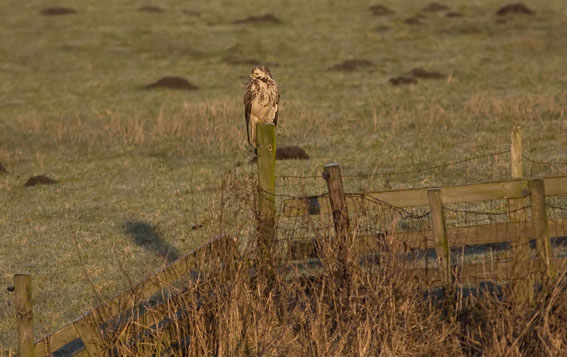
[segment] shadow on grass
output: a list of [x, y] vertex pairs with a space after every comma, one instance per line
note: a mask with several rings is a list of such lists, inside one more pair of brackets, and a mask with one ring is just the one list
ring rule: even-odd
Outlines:
[[179, 258], [179, 254], [178, 250], [170, 245], [162, 239], [160, 235], [156, 230], [154, 226], [148, 223], [139, 221], [126, 221], [123, 225], [124, 231], [131, 236], [136, 244], [145, 248], [153, 251], [166, 259], [168, 263], [175, 261]]

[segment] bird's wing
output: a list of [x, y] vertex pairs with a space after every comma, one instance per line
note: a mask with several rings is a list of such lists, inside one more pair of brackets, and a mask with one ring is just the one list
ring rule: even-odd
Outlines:
[[278, 118], [279, 106], [280, 105], [276, 104], [277, 108], [275, 114], [275, 116], [273, 122], [274, 126], [277, 127]]
[[275, 127], [277, 127], [278, 118], [279, 108], [279, 101], [280, 99], [279, 88], [276, 83], [276, 101], [275, 99], [276, 111], [275, 116], [273, 122]]
[[245, 92], [244, 95], [245, 115], [245, 119], [247, 127], [247, 137], [249, 144], [251, 144], [250, 139], [250, 128], [249, 130], [250, 113], [252, 105], [252, 101], [254, 98], [254, 93], [252, 90], [252, 81], [249, 81], [246, 86]]

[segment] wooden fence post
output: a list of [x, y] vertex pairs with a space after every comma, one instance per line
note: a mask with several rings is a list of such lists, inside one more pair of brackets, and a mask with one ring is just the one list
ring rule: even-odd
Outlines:
[[332, 210], [335, 227], [335, 230], [339, 239], [343, 239], [347, 236], [349, 225], [348, 212], [341, 171], [339, 165], [336, 163], [332, 163], [324, 166], [324, 171], [323, 176], [327, 183], [330, 202]]
[[536, 245], [537, 257], [537, 263], [540, 270], [543, 273], [548, 277], [555, 275], [551, 263], [551, 245], [545, 200], [545, 187], [543, 179], [533, 179], [528, 181], [528, 188], [530, 192], [530, 198]]
[[34, 356], [33, 312], [32, 287], [32, 279], [30, 275], [26, 274], [16, 274], [14, 276], [15, 306], [17, 319], [18, 345], [19, 356], [26, 357], [30, 357]]
[[344, 284], [348, 285], [349, 275], [348, 261], [350, 255], [349, 251], [351, 244], [349, 244], [349, 224], [348, 211], [340, 167], [337, 163], [332, 163], [324, 166], [323, 178], [326, 180], [336, 233], [337, 240], [333, 247], [335, 251], [333, 255], [337, 257], [338, 267], [338, 272]]
[[276, 237], [275, 222], [276, 213], [275, 196], [275, 175], [276, 145], [275, 126], [271, 123], [258, 123], [256, 128], [257, 134], [258, 176], [258, 195], [259, 215], [258, 242], [259, 254], [263, 256], [264, 262], [269, 262], [273, 261], [275, 250]]
[[443, 209], [443, 205], [440, 193], [442, 191], [438, 188], [428, 189], [428, 198], [430, 206], [430, 212], [435, 244], [436, 253], [439, 263], [439, 270], [442, 281], [446, 284], [452, 282], [452, 277], [450, 255], [450, 251], [448, 242]]
[[[523, 177], [523, 162], [522, 133], [521, 127], [515, 126], [512, 131], [511, 136], [511, 145], [510, 149], [511, 157], [510, 156], [511, 162], [510, 166], [511, 172], [511, 177], [514, 179], [519, 179]], [[527, 212], [521, 209], [526, 206], [527, 200], [526, 198], [514, 198], [508, 200], [509, 206], [509, 221], [514, 222], [522, 222], [527, 220]]]

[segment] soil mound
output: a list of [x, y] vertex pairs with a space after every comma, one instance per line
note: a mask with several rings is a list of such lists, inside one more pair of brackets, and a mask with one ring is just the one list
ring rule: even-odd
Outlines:
[[496, 13], [497, 16], [505, 16], [509, 15], [520, 14], [533, 15], [535, 12], [522, 3], [512, 3], [514, 4], [509, 4], [504, 6], [499, 9]]
[[377, 5], [373, 5], [368, 8], [372, 15], [377, 16], [385, 16], [390, 15], [395, 13], [396, 12], [382, 5], [376, 4]]
[[144, 12], [161, 13], [165, 11], [160, 7], [158, 6], [147, 5], [149, 6], [143, 6], [139, 8], [138, 9], [139, 12]]
[[410, 73], [413, 77], [427, 79], [442, 79], [446, 77], [445, 75], [435, 71], [428, 71], [421, 68], [415, 68], [410, 71]]
[[283, 146], [276, 149], [276, 160], [291, 160], [295, 159], [300, 160], [307, 160], [311, 158], [302, 147], [296, 146]]
[[243, 65], [256, 66], [261, 64], [262, 62], [256, 59], [250, 58], [244, 58], [228, 57], [224, 57], [224, 62], [231, 65]]
[[0, 174], [4, 174], [8, 172], [7, 171], [3, 164], [1, 162], [0, 165]]
[[353, 71], [357, 70], [361, 68], [370, 68], [375, 66], [374, 63], [368, 60], [362, 59], [355, 59], [351, 60], [345, 60], [343, 63], [337, 64], [330, 69], [341, 71]]
[[65, 15], [74, 14], [77, 12], [74, 9], [65, 7], [51, 7], [41, 10], [40, 14], [46, 16], [50, 16]]
[[182, 10], [183, 13], [190, 16], [200, 16], [202, 12], [194, 10], [190, 10], [186, 9], [187, 10]]
[[479, 27], [471, 23], [463, 23], [460, 25], [456, 26], [450, 30], [450, 32], [460, 34], [472, 34], [481, 33], [482, 29]]
[[57, 183], [57, 181], [48, 177], [44, 175], [36, 175], [38, 176], [33, 176], [28, 179], [24, 186], [28, 187], [35, 186], [41, 184], [53, 184]]
[[463, 14], [462, 14], [458, 12], [447, 12], [445, 16], [449, 18], [452, 18], [463, 17]]
[[422, 11], [429, 12], [436, 12], [447, 11], [451, 9], [447, 6], [446, 5], [434, 2], [432, 2], [427, 6], [422, 9]]
[[[311, 158], [304, 149], [298, 146], [283, 146], [281, 147], [277, 147], [276, 152], [276, 160], [307, 160]], [[250, 163], [254, 163], [258, 161], [257, 155], [250, 160]]]
[[181, 77], [173, 76], [169, 76], [159, 79], [159, 80], [144, 87], [146, 89], [162, 88], [178, 90], [195, 90], [199, 88], [193, 84], [186, 79]]
[[278, 24], [282, 22], [279, 18], [272, 14], [267, 14], [255, 16], [250, 16], [246, 18], [233, 21], [232, 23], [235, 24], [259, 23], [274, 23]]
[[417, 84], [418, 82], [415, 78], [411, 77], [400, 76], [398, 77], [391, 78], [390, 77], [389, 82], [395, 86], [407, 84]]
[[393, 28], [390, 26], [381, 25], [374, 28], [375, 33], [376, 32], [386, 32], [391, 30]]
[[420, 16], [413, 16], [415, 17], [411, 17], [404, 20], [405, 23], [411, 25], [420, 25], [424, 22], [422, 21], [424, 17]]

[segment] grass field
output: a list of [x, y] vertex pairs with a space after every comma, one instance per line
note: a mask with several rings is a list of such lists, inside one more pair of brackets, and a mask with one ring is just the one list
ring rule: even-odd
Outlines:
[[[133, 281], [163, 265], [167, 260], [196, 248], [219, 230], [220, 203], [231, 193], [220, 189], [226, 176], [247, 178], [254, 174], [254, 166], [246, 163], [253, 156], [246, 143], [242, 98], [243, 86], [253, 62], [268, 63], [282, 91], [278, 144], [303, 146], [312, 160], [278, 162], [277, 175], [317, 175], [325, 163], [339, 161], [346, 173], [355, 174], [420, 167], [507, 149], [511, 127], [520, 124], [525, 132], [525, 152], [536, 159], [567, 161], [567, 67], [567, 5], [561, 0], [526, 3], [536, 14], [499, 17], [494, 12], [507, 2], [494, 0], [448, 0], [444, 3], [463, 16], [447, 17], [445, 12], [423, 12], [424, 3], [407, 0], [382, 2], [396, 13], [380, 17], [367, 10], [373, 2], [296, 1], [224, 1], [198, 2], [156, 1], [162, 12], [138, 11], [147, 1], [79, 1], [66, 3], [77, 13], [57, 16], [39, 15], [50, 3], [37, 0], [25, 1], [3, 0], [0, 5], [0, 162], [8, 171], [0, 176], [0, 346], [15, 344], [15, 321], [7, 289], [14, 273], [29, 272], [34, 276], [36, 335], [42, 335], [77, 317], [97, 300], [84, 271], [104, 298], [113, 296]], [[183, 76], [199, 88], [192, 91], [141, 88], [166, 76]], [[414, 67], [442, 73], [443, 79], [419, 79], [417, 84], [393, 86], [388, 79], [409, 73]], [[396, 177], [393, 186], [417, 186], [435, 182], [435, 178]], [[23, 187], [29, 176], [45, 174], [59, 181], [54, 185]], [[270, 13], [282, 20], [278, 23], [233, 23], [251, 16]], [[354, 59], [370, 61], [374, 64], [346, 72], [332, 67]], [[423, 14], [417, 25], [404, 20]]]

